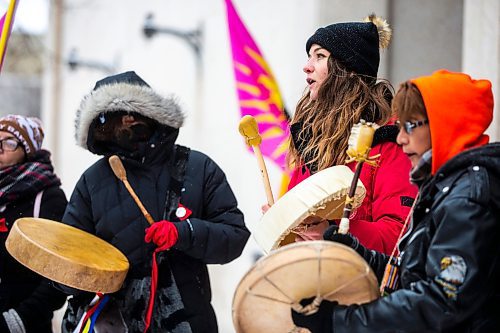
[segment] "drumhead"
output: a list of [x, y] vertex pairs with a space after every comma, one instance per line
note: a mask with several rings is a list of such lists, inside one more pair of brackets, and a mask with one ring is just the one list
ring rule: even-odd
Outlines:
[[[307, 217], [316, 216], [330, 220], [341, 219], [345, 202], [354, 174], [346, 165], [328, 167], [304, 180], [282, 196], [262, 217], [261, 221], [253, 228], [252, 233], [256, 241], [266, 254], [280, 247], [295, 242], [295, 235], [290, 231], [301, 224]], [[354, 210], [360, 206], [365, 196], [366, 191], [362, 181], [358, 181], [352, 206]]]
[[20, 218], [14, 223], [6, 241], [6, 247], [9, 253], [22, 264], [41, 275], [49, 279], [77, 289], [94, 292], [110, 293], [119, 290], [126, 276], [129, 266], [127, 258], [117, 249], [103, 240], [89, 233], [62, 223], [40, 218]]
[[344, 304], [361, 304], [374, 300], [379, 296], [377, 279], [368, 264], [353, 250], [345, 245], [328, 241], [306, 241], [283, 246], [257, 261], [242, 279], [239, 284], [234, 295], [232, 307], [232, 316], [236, 332], [254, 333], [261, 332], [290, 332], [294, 327], [291, 317], [291, 305], [303, 299], [320, 295], [326, 299]]

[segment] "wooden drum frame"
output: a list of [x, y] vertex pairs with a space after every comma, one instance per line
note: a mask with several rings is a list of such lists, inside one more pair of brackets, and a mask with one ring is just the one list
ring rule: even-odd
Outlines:
[[62, 223], [40, 218], [20, 218], [14, 223], [6, 241], [6, 247], [9, 253], [23, 265], [43, 276], [58, 283], [81, 290], [93, 292], [111, 293], [120, 289], [127, 274], [129, 267], [128, 259], [115, 247], [96, 236], [71, 226]]

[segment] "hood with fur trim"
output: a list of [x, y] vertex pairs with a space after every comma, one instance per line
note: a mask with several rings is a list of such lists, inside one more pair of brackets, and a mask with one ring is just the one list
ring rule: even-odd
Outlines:
[[75, 138], [78, 145], [88, 150], [87, 142], [90, 126], [94, 120], [102, 114], [108, 114], [114, 112], [134, 112], [154, 120], [161, 124], [177, 129], [182, 126], [185, 116], [175, 99], [171, 97], [163, 97], [157, 93], [144, 81], [135, 73], [135, 72], [131, 71], [111, 76], [97, 82], [92, 92], [84, 97], [77, 112], [75, 122]]
[[489, 140], [489, 136], [484, 133], [493, 119], [493, 96], [491, 88], [491, 82], [487, 80], [474, 80], [468, 74], [450, 72], [446, 70], [439, 70], [428, 76], [421, 77], [411, 80], [418, 88], [422, 96], [429, 121], [432, 147], [432, 172], [433, 176], [439, 168], [452, 158], [465, 150], [487, 144]]

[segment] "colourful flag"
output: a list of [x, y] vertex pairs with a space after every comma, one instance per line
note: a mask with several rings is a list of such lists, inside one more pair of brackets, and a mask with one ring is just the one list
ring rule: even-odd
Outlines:
[[225, 0], [227, 11], [227, 15], [231, 44], [234, 70], [240, 106], [241, 116], [250, 115], [256, 119], [262, 139], [260, 147], [262, 154], [273, 161], [285, 171], [285, 158], [288, 145], [288, 125], [282, 99], [276, 82], [270, 68], [256, 44], [244, 25], [230, 0]]
[[6, 13], [1, 17], [0, 22], [0, 71], [1, 71], [5, 54], [6, 52], [8, 40], [10, 36], [11, 31], [14, 19], [15, 12], [17, 5], [17, 0], [11, 0], [8, 8]]

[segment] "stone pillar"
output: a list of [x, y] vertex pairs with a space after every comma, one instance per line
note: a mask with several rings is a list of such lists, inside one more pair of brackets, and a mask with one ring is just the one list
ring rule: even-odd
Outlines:
[[453, 71], [460, 71], [461, 67], [462, 37], [463, 2], [455, 0], [421, 0], [417, 1], [409, 0], [392, 0], [390, 4], [393, 29], [393, 42], [389, 50], [390, 54], [389, 77], [395, 88], [397, 90], [400, 83], [417, 76], [428, 75], [438, 69], [447, 69]]
[[496, 141], [500, 139], [500, 117], [498, 104], [500, 96], [500, 1], [496, 0], [464, 0], [464, 7], [463, 48], [462, 57], [463, 71], [475, 78], [484, 78], [488, 79], [492, 82], [495, 105], [494, 119], [487, 132], [491, 137], [491, 141]]

